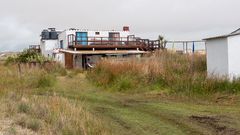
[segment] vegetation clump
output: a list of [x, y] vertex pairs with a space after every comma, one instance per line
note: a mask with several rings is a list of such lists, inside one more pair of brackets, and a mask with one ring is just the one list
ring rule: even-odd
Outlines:
[[22, 63], [35, 62], [43, 64], [45, 61], [49, 61], [50, 59], [45, 57], [39, 53], [33, 50], [24, 50], [24, 51], [14, 56], [8, 57], [5, 63], [5, 64], [16, 63]]

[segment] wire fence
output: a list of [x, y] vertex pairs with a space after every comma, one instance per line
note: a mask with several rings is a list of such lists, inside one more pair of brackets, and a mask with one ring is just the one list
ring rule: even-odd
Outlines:
[[167, 49], [175, 52], [184, 53], [200, 53], [205, 54], [206, 50], [205, 41], [167, 41], [166, 47]]

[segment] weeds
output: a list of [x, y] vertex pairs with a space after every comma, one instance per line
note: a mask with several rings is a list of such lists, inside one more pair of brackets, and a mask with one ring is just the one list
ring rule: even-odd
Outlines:
[[140, 60], [135, 59], [131, 59], [123, 61], [120, 61], [116, 59], [112, 59], [104, 60], [98, 63], [95, 69], [88, 73], [88, 78], [93, 81], [99, 86], [102, 86], [106, 88], [114, 89], [118, 91], [135, 91], [136, 89], [141, 90], [145, 89], [145, 91], [153, 89], [158, 90], [165, 89], [169, 89], [173, 92], [195, 93], [202, 94], [207, 94], [217, 92], [236, 92], [240, 91], [240, 80], [235, 80], [231, 82], [224, 78], [220, 79], [214, 78], [208, 78], [206, 71], [206, 59], [204, 55], [183, 55], [174, 53], [164, 52], [156, 52], [153, 56], [145, 57]]

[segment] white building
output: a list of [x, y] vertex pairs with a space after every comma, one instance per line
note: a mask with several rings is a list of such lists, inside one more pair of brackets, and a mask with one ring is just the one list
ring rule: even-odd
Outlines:
[[[51, 57], [63, 64], [67, 68], [86, 68], [91, 65], [88, 63], [95, 63], [103, 57], [112, 56], [116, 56], [137, 55], [145, 53], [145, 50], [149, 48], [148, 44], [156, 42], [148, 40], [137, 38], [129, 32], [129, 27], [124, 26], [122, 30], [88, 30], [70, 29], [62, 31], [58, 31], [53, 28], [47, 30], [43, 30], [41, 37], [41, 41], [40, 46], [42, 54], [47, 57]], [[153, 43], [151, 46], [155, 46]]]
[[[127, 37], [131, 35], [129, 29], [125, 30], [91, 30], [75, 29], [71, 28], [63, 31], [58, 35], [59, 48], [63, 49], [67, 49], [71, 43], [70, 44], [69, 39], [70, 41], [69, 36], [80, 38], [78, 39], [82, 40], [86, 39], [85, 43], [84, 41], [80, 42], [84, 44], [81, 45], [91, 45], [91, 42], [86, 41], [89, 40], [100, 40], [100, 38], [106, 39], [112, 36], [115, 36], [115, 38], [125, 38], [126, 41], [127, 39]], [[74, 38], [73, 40], [79, 40]]]
[[56, 29], [54, 28], [48, 28], [50, 29], [46, 29], [42, 31], [41, 36], [40, 46], [41, 52], [45, 57], [53, 57], [53, 53], [55, 49], [59, 47], [58, 36], [59, 33], [61, 33], [61, 31], [56, 31]]
[[224, 77], [228, 77], [231, 81], [235, 78], [239, 78], [240, 76], [240, 29], [237, 30], [229, 34], [216, 37], [213, 37], [205, 39], [206, 41], [207, 61], [207, 67], [208, 75], [211, 76]]

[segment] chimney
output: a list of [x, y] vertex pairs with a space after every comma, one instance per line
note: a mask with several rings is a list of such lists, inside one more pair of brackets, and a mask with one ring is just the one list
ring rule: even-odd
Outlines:
[[130, 31], [130, 30], [129, 26], [124, 26], [123, 29], [123, 31]]

